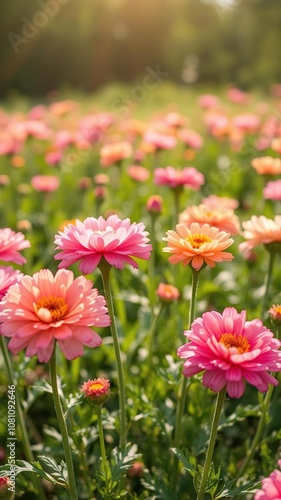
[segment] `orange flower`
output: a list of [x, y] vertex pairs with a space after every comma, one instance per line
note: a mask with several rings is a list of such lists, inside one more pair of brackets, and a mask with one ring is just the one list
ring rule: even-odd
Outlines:
[[214, 267], [216, 262], [229, 261], [233, 260], [233, 254], [223, 251], [235, 241], [229, 237], [229, 234], [207, 224], [201, 225], [193, 222], [189, 228], [184, 224], [178, 224], [175, 231], [171, 230], [167, 232], [168, 237], [162, 239], [168, 242], [168, 246], [163, 249], [163, 252], [174, 254], [168, 260], [172, 263], [177, 263], [182, 262], [185, 267], [188, 263], [198, 272], [204, 264]]
[[275, 158], [270, 156], [263, 156], [265, 157], [260, 157], [254, 158], [251, 162], [252, 167], [255, 169], [258, 174], [263, 175], [267, 174], [272, 175], [280, 174], [281, 172], [281, 161], [279, 158]]
[[211, 208], [208, 204], [201, 204], [198, 206], [194, 205], [186, 208], [179, 216], [179, 222], [185, 224], [189, 227], [193, 222], [197, 222], [200, 224], [206, 223], [217, 228], [221, 231], [225, 231], [231, 234], [238, 234], [240, 231], [240, 225], [238, 217], [234, 213], [232, 209]]

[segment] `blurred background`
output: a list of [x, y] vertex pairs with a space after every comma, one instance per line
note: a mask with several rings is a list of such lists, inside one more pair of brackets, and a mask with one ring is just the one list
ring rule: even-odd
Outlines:
[[32, 96], [39, 96], [56, 89], [72, 89], [92, 92], [103, 86], [118, 82], [129, 84], [139, 82], [147, 72], [147, 66], [158, 73], [163, 72], [170, 81], [183, 85], [200, 84], [213, 87], [227, 83], [235, 84], [243, 89], [268, 89], [271, 84], [281, 81], [281, 0], [84, 0], [7, 0], [1, 2], [1, 31], [2, 37], [0, 94], [3, 99], [10, 91]]

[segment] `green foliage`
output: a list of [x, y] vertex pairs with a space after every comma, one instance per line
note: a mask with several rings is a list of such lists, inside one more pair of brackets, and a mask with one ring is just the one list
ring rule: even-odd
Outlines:
[[[20, 269], [29, 276], [45, 267], [56, 272], [54, 236], [65, 219], [105, 216], [111, 211], [137, 222], [142, 221], [155, 240], [153, 276], [148, 262], [140, 262], [137, 270], [126, 267], [121, 271], [114, 269], [112, 273], [112, 289], [125, 374], [128, 446], [123, 454], [119, 447], [119, 409], [115, 356], [109, 328], [99, 330], [104, 342], [99, 349], [86, 348], [82, 357], [70, 363], [58, 352], [59, 391], [65, 419], [69, 430], [79, 500], [127, 498], [133, 500], [157, 499], [176, 500], [194, 500], [200, 482], [210, 431], [214, 394], [203, 385], [201, 372], [188, 380], [180, 446], [175, 449], [174, 440], [176, 410], [182, 377], [182, 361], [177, 355], [177, 348], [187, 340], [183, 332], [189, 328], [188, 321], [191, 286], [191, 272], [189, 267], [171, 266], [162, 251], [166, 231], [175, 227], [174, 194], [167, 186], [156, 186], [153, 180], [155, 156], [147, 154], [141, 163], [151, 175], [146, 183], [137, 183], [126, 172], [133, 159], [125, 160], [121, 169], [109, 168], [106, 172], [109, 179], [106, 197], [98, 205], [92, 180], [96, 173], [105, 173], [99, 163], [99, 151], [102, 144], [120, 137], [126, 139], [122, 119], [115, 115], [115, 125], [82, 156], [73, 145], [66, 149], [64, 161], [56, 167], [49, 166], [43, 157], [53, 142], [29, 138], [20, 153], [26, 164], [20, 168], [14, 167], [10, 155], [0, 156], [0, 174], [9, 175], [11, 183], [1, 187], [0, 205], [2, 225], [17, 230], [19, 221], [26, 220], [31, 223], [24, 231], [32, 246], [23, 252], [28, 262]], [[200, 192], [185, 189], [179, 201], [179, 211], [200, 203], [203, 197], [212, 194], [236, 198], [240, 202], [236, 212], [241, 222], [254, 215], [266, 214], [269, 218], [279, 211], [279, 204], [262, 198], [265, 180], [254, 172], [250, 164], [253, 157], [264, 154], [275, 155], [271, 148], [259, 153], [255, 148], [257, 134], [249, 134], [240, 149], [234, 149], [226, 139], [217, 139], [206, 132], [203, 111], [196, 106], [199, 90], [176, 87], [166, 82], [136, 107], [134, 117], [149, 122], [159, 105], [161, 117], [171, 104], [189, 119], [191, 128], [198, 129], [204, 136], [204, 147], [196, 152], [191, 162], [205, 177], [206, 181]], [[238, 479], [261, 413], [263, 398], [253, 386], [247, 385], [245, 393], [239, 400], [227, 398], [220, 421], [215, 449], [206, 489], [206, 498], [214, 500], [229, 498], [248, 499], [260, 485], [260, 480], [274, 469], [280, 453], [280, 386], [275, 388], [261, 441], [245, 475]], [[20, 428], [17, 421], [17, 496], [29, 500], [37, 500], [38, 494], [30, 478], [36, 476], [44, 480], [44, 487], [50, 500], [66, 500], [69, 495], [64, 453], [52, 399], [52, 393], [47, 367], [22, 353], [11, 358], [25, 422], [36, 460], [30, 464], [26, 459]], [[197, 296], [196, 317], [211, 309], [221, 311], [231, 305], [240, 310], [247, 309], [247, 319], [260, 318], [269, 256], [262, 246], [256, 248], [253, 260], [246, 260], [237, 247], [243, 238], [236, 234], [231, 249], [235, 257], [232, 263], [219, 263], [214, 269], [206, 268], [202, 271]], [[102, 410], [109, 488], [107, 493], [104, 469], [102, 465], [96, 412], [80, 391], [83, 382], [97, 377], [107, 377], [111, 384], [110, 398]], [[0, 477], [9, 473], [6, 451], [8, 380], [1, 358], [0, 383], [0, 431], [2, 451]], [[109, 103], [126, 91], [119, 86], [103, 89], [95, 98], [84, 98], [80, 117]], [[33, 190], [30, 185], [31, 177], [37, 173], [58, 175], [61, 183], [57, 192], [44, 195]], [[181, 143], [172, 151], [162, 151], [155, 166], [174, 165], [181, 169], [188, 164]], [[162, 306], [154, 291], [161, 282], [173, 283], [180, 291], [179, 301]], [[180, 32], [167, 33], [180, 48], [182, 42], [200, 49], [200, 43], [194, 42], [195, 28], [185, 30], [185, 18], [181, 19]], [[154, 227], [146, 208], [147, 199], [155, 193], [163, 196], [163, 210]], [[265, 311], [274, 302], [280, 302], [280, 263], [277, 259]], [[190, 3], [184, 11], [207, 30], [208, 22], [204, 8]], [[225, 89], [220, 89], [219, 96], [229, 118], [241, 112], [241, 107], [230, 104], [225, 97]], [[275, 100], [263, 95], [262, 100], [267, 102], [269, 110], [263, 121], [275, 114]], [[102, 286], [99, 270], [88, 277], [102, 294]], [[150, 368], [148, 362], [152, 324], [157, 318]], [[259, 102], [259, 96], [252, 93], [248, 111], [255, 110]], [[90, 188], [83, 191], [78, 186], [82, 177], [90, 177]], [[267, 311], [263, 322], [277, 335], [277, 327], [270, 323]], [[15, 108], [28, 109], [30, 103], [14, 101]], [[76, 123], [77, 115], [62, 118], [61, 127], [73, 119]], [[65, 160], [70, 152], [76, 153], [75, 160], [69, 163]], [[220, 158], [228, 159], [227, 167], [221, 168]], [[255, 2], [245, 1], [249, 13]], [[173, 479], [175, 463], [178, 467], [177, 480]], [[73, 273], [79, 277], [78, 265], [73, 265]], [[242, 6], [228, 16], [237, 16]], [[208, 11], [214, 17], [213, 7], [209, 4]], [[151, 291], [155, 302], [152, 308], [150, 301]], [[84, 22], [90, 27], [90, 20], [85, 15]], [[259, 1], [258, 10], [262, 12], [264, 5]], [[206, 43], [211, 35], [204, 33]], [[141, 143], [136, 137], [136, 150]]]

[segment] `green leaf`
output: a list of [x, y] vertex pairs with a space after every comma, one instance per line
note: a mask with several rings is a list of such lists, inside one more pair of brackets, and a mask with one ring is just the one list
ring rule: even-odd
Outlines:
[[238, 479], [233, 479], [235, 480], [228, 481], [217, 494], [215, 497], [215, 500], [232, 497], [234, 496], [241, 495], [248, 493], [255, 493], [260, 483], [255, 482], [255, 479], [251, 479], [245, 482], [239, 486], [236, 486], [237, 480]]
[[[24, 472], [33, 473], [37, 475], [54, 484], [58, 484], [68, 489], [68, 483], [65, 477], [61, 474], [61, 469], [58, 474], [58, 467], [55, 461], [46, 457], [40, 457], [46, 464], [51, 465], [50, 472], [44, 470], [40, 462], [36, 461], [31, 463], [23, 460], [16, 460], [16, 467], [15, 474], [16, 476]], [[7, 473], [11, 471], [11, 465], [7, 464], [0, 467], [0, 477], [7, 475]], [[56, 464], [56, 468], [55, 470], [54, 464]]]
[[179, 450], [175, 448], [170, 448], [171, 451], [176, 455], [178, 459], [183, 465], [185, 470], [187, 470], [193, 477], [196, 473], [196, 462], [194, 458], [190, 454], [188, 458]]

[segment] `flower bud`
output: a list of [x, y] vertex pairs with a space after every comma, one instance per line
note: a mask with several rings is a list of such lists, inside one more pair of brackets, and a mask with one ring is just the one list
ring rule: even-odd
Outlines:
[[165, 302], [172, 302], [178, 299], [180, 295], [180, 293], [178, 289], [172, 285], [161, 283], [160, 283], [156, 291], [156, 293], [161, 300]]
[[11, 486], [11, 482], [8, 476], [2, 476], [4, 477], [0, 477], [0, 498], [7, 499], [12, 498], [12, 493], [9, 494], [8, 488]]
[[148, 212], [148, 213], [155, 214], [159, 214], [159, 216], [162, 212], [162, 210], [163, 198], [159, 195], [151, 195], [147, 201], [146, 207]]
[[81, 386], [81, 391], [84, 392], [84, 396], [86, 397], [89, 402], [95, 406], [102, 405], [109, 399], [110, 391], [110, 383], [108, 379], [100, 378], [92, 380], [89, 379], [86, 383], [85, 381], [82, 387]]
[[273, 323], [280, 323], [281, 321], [281, 305], [279, 304], [277, 305], [272, 305], [272, 306], [269, 310], [270, 318]]

